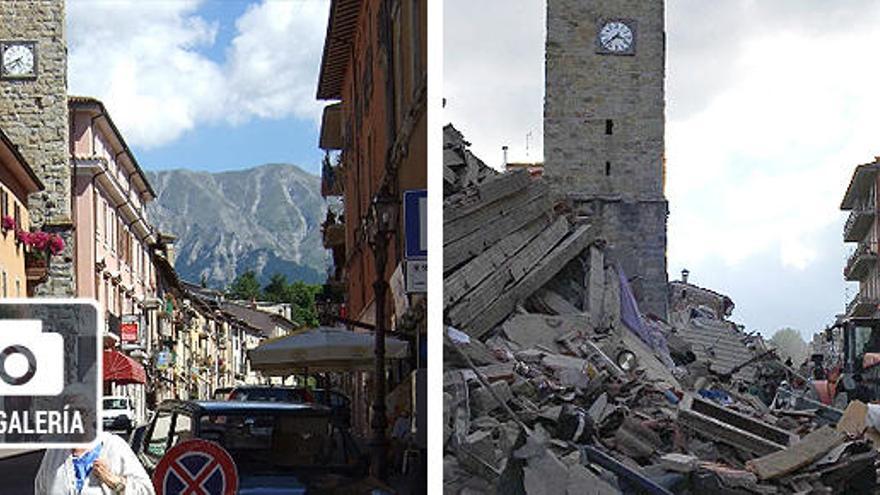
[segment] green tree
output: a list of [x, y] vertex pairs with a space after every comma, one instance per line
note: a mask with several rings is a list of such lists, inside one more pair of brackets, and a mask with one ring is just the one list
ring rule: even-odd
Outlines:
[[319, 323], [318, 313], [315, 303], [316, 295], [322, 291], [322, 285], [308, 284], [302, 281], [294, 281], [289, 287], [290, 297], [288, 301], [292, 306], [293, 319], [308, 326], [317, 326]]
[[233, 299], [245, 300], [258, 299], [261, 294], [261, 288], [255, 272], [251, 270], [249, 270], [236, 277], [236, 278], [229, 287], [227, 291], [228, 295]]
[[791, 358], [792, 362], [795, 366], [799, 366], [808, 356], [808, 345], [803, 339], [799, 331], [791, 328], [783, 328], [774, 333], [770, 340], [771, 345], [777, 350], [777, 353], [781, 359]]
[[[289, 283], [286, 276], [280, 273], [276, 273], [271, 276], [268, 283], [260, 290], [255, 274], [249, 271], [238, 277], [227, 292], [233, 297], [247, 299], [254, 297], [260, 297], [264, 300], [280, 303], [289, 303], [291, 306], [292, 320], [307, 326], [316, 326], [320, 324], [316, 304], [316, 296], [321, 293], [323, 289], [321, 285], [308, 284], [299, 280]], [[239, 297], [246, 294], [248, 297]]]
[[263, 295], [265, 299], [274, 302], [287, 302], [290, 298], [290, 287], [284, 274], [276, 273], [271, 276], [269, 283], [263, 288]]

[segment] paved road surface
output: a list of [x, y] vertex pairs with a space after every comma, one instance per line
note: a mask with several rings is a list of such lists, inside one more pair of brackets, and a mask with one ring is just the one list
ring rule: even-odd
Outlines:
[[0, 492], [19, 495], [33, 495], [33, 487], [34, 479], [43, 455], [43, 451], [36, 451], [0, 459], [0, 480], [2, 480], [2, 488], [0, 488]]

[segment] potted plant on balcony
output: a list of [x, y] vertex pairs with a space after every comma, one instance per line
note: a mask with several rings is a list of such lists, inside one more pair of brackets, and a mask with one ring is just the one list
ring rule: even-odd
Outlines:
[[2, 220], [0, 220], [0, 229], [1, 227], [3, 232], [4, 236], [9, 232], [15, 230], [15, 221], [13, 217], [8, 215], [2, 217]]
[[43, 231], [29, 232], [25, 231], [16, 231], [16, 239], [25, 246], [25, 263], [26, 273], [28, 280], [41, 280], [47, 275], [51, 256], [59, 254], [64, 250], [64, 240], [59, 235], [50, 233]]

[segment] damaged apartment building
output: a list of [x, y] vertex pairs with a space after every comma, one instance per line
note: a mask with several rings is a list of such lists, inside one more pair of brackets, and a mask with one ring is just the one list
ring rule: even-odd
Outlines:
[[[543, 174], [531, 174], [525, 169], [501, 173], [488, 167], [471, 152], [463, 134], [449, 124], [444, 130], [444, 418], [444, 492], [452, 494], [712, 493], [744, 494], [868, 492], [876, 481], [877, 452], [867, 436], [865, 419], [867, 406], [855, 400], [844, 412], [793, 394], [788, 385], [804, 378], [780, 361], [760, 337], [729, 321], [734, 307], [731, 298], [692, 283], [686, 271], [678, 281], [667, 280], [664, 137], [664, 1], [620, 2], [596, 0], [585, 10], [578, 0], [550, 0], [547, 4], [546, 77]], [[621, 24], [632, 34], [630, 43], [603, 44], [600, 34], [609, 21]]]

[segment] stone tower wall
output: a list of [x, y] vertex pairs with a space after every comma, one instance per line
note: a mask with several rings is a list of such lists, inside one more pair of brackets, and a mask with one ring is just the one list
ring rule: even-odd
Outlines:
[[[665, 12], [663, 0], [547, 0], [546, 72], [544, 118], [545, 177], [555, 192], [569, 198], [578, 214], [592, 222], [601, 224], [603, 235], [612, 251], [612, 260], [621, 264], [632, 281], [642, 310], [665, 318], [667, 311], [666, 228], [668, 206], [664, 197], [665, 53]], [[597, 54], [597, 36], [603, 21], [624, 19], [635, 29], [635, 53], [626, 55]]]
[[37, 78], [22, 80], [0, 80], [0, 127], [16, 145], [45, 186], [45, 190], [29, 197], [29, 209], [33, 225], [62, 235], [66, 245], [63, 254], [51, 258], [49, 280], [37, 286], [37, 296], [72, 296], [76, 293], [72, 258], [71, 187], [68, 146], [67, 65], [67, 50], [65, 38], [65, 4], [63, 0], [34, 0], [30, 1], [0, 1], [0, 41], [24, 40], [37, 42]]

